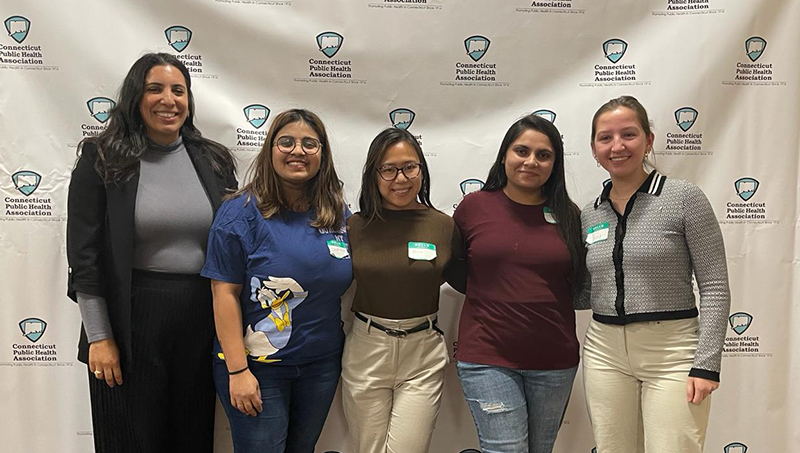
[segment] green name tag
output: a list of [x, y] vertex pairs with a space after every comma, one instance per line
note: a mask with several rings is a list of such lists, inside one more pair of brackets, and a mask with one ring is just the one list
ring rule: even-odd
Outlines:
[[341, 241], [333, 240], [327, 240], [326, 242], [329, 249], [330, 255], [338, 259], [344, 259], [349, 257], [349, 252], [347, 247], [347, 243]]
[[408, 242], [408, 258], [415, 260], [422, 260], [429, 261], [435, 259], [437, 256], [436, 251], [436, 247], [434, 244], [423, 242]]
[[594, 244], [594, 243], [606, 240], [608, 238], [609, 228], [609, 222], [603, 222], [587, 228], [587, 234], [586, 243], [589, 244]]
[[544, 207], [543, 210], [544, 214], [544, 218], [546, 222], [552, 224], [556, 224], [557, 222], [553, 214], [551, 209], [547, 207]]

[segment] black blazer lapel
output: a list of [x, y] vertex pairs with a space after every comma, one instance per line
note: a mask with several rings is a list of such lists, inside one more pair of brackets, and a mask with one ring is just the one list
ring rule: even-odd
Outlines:
[[220, 180], [214, 172], [209, 159], [205, 157], [201, 149], [193, 145], [186, 147], [187, 151], [202, 184], [211, 202], [215, 214], [222, 201], [222, 197], [225, 187], [221, 185]]

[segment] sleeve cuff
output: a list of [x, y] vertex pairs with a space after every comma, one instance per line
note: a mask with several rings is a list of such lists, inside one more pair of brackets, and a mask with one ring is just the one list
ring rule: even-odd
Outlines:
[[716, 382], [720, 382], [720, 373], [697, 368], [692, 368], [689, 373], [689, 377], [696, 377], [711, 380]]

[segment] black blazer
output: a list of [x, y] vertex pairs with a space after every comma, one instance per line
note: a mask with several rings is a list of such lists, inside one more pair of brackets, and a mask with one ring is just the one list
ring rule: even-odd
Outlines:
[[[138, 169], [133, 177], [124, 182], [106, 185], [93, 166], [98, 155], [95, 143], [86, 142], [74, 169], [69, 186], [67, 229], [67, 256], [69, 265], [68, 286], [68, 297], [77, 302], [76, 292], [105, 297], [107, 302], [109, 318], [123, 366], [129, 367], [131, 362], [131, 288], [134, 230], [134, 210], [139, 179]], [[227, 189], [236, 189], [237, 184], [232, 168], [224, 175], [218, 175], [213, 171], [210, 157], [202, 148], [194, 144], [184, 143], [198, 176], [210, 199], [215, 214]], [[82, 325], [78, 349], [78, 360], [88, 364], [88, 341]]]

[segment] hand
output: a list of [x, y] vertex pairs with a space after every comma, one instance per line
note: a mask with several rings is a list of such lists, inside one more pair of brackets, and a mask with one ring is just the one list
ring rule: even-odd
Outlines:
[[95, 378], [105, 380], [109, 387], [123, 384], [118, 348], [113, 338], [109, 338], [92, 342], [89, 346], [89, 368], [94, 374]]
[[693, 377], [689, 377], [687, 384], [687, 401], [692, 403], [698, 405], [710, 394], [719, 387], [719, 382], [714, 381], [702, 378]]
[[249, 369], [241, 373], [229, 376], [229, 384], [231, 405], [243, 413], [254, 417], [262, 411], [261, 393], [258, 381]]

